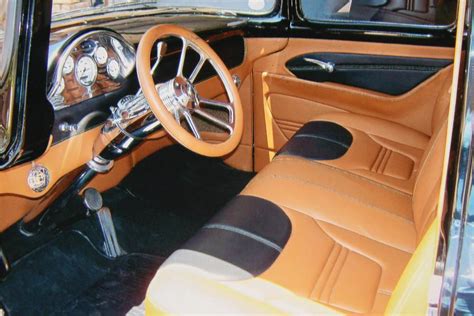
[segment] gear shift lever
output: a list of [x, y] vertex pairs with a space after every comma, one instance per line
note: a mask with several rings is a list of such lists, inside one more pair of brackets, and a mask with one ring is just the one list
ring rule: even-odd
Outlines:
[[101, 230], [103, 239], [103, 249], [106, 255], [111, 258], [115, 258], [123, 254], [123, 251], [120, 246], [117, 238], [115, 228], [109, 208], [103, 206], [103, 200], [101, 194], [95, 188], [89, 188], [84, 191], [83, 196], [83, 202], [87, 209], [90, 215], [97, 216]]

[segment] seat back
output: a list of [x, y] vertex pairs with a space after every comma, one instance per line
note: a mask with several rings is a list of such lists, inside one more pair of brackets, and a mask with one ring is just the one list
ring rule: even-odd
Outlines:
[[451, 80], [451, 76], [448, 76], [443, 85], [438, 95], [437, 101], [434, 107], [432, 117], [432, 135], [429, 144], [422, 157], [417, 178], [415, 184], [413, 192], [413, 209], [415, 226], [417, 234], [417, 242], [420, 242], [430, 225], [436, 217], [436, 213], [440, 190], [446, 142], [447, 125], [447, 121], [450, 97]]
[[417, 247], [405, 269], [392, 295], [385, 311], [385, 315], [395, 315], [408, 314], [417, 315], [426, 313], [429, 299], [429, 291], [436, 260], [435, 254], [437, 251], [441, 218], [437, 215], [437, 210], [440, 192], [446, 142], [448, 121], [447, 123], [450, 98], [451, 80], [450, 75], [439, 93], [433, 112], [432, 121], [432, 135], [428, 146], [422, 158], [418, 175], [414, 187], [412, 203], [417, 240]]
[[445, 81], [442, 85], [435, 104], [434, 107], [432, 117], [432, 127], [431, 131], [433, 136], [437, 131], [439, 131], [445, 121], [446, 121], [448, 113], [451, 91], [452, 77], [449, 73]]

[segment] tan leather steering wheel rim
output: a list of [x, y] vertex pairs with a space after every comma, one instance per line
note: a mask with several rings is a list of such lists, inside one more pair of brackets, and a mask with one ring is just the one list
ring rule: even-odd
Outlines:
[[[217, 157], [226, 155], [233, 151], [238, 145], [242, 136], [243, 128], [243, 114], [241, 102], [238, 91], [227, 68], [220, 58], [204, 40], [194, 33], [176, 25], [159, 25], [149, 29], [143, 36], [138, 46], [136, 66], [140, 85], [151, 109], [166, 131], [178, 142], [185, 147], [192, 151], [205, 156], [213, 157]], [[233, 110], [233, 130], [226, 141], [219, 143], [210, 143], [197, 138], [178, 123], [174, 114], [170, 112], [163, 102], [158, 92], [151, 74], [151, 53], [155, 42], [168, 37], [177, 37], [185, 40], [190, 44], [197, 46], [207, 58], [218, 74], [225, 88]]]

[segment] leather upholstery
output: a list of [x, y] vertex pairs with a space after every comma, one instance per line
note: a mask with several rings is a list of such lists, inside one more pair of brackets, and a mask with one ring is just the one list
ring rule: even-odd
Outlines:
[[[433, 231], [440, 188], [447, 131], [447, 104], [450, 82], [445, 82], [434, 107], [431, 136], [397, 123], [362, 115], [341, 112], [325, 114], [315, 117], [314, 121], [332, 122], [341, 126], [351, 133], [353, 139], [348, 150], [342, 157], [332, 160], [318, 160], [291, 154], [279, 155], [250, 182], [241, 194], [267, 200], [284, 211], [291, 223], [292, 230], [287, 242], [273, 264], [256, 277], [231, 262], [200, 253], [197, 260], [206, 267], [176, 261], [175, 256], [190, 256], [180, 250], [171, 257], [158, 272], [148, 290], [146, 307], [150, 311], [180, 312], [297, 313], [383, 313], [410, 259], [419, 257], [423, 250], [418, 247], [428, 231]], [[247, 212], [249, 205], [237, 203], [242, 213]], [[225, 278], [215, 271], [224, 271], [233, 278]]]
[[339, 158], [345, 154], [351, 145], [353, 140], [352, 134], [348, 130], [341, 126], [332, 122], [320, 121], [313, 121], [304, 125], [301, 129], [296, 132], [290, 140], [278, 153], [278, 155], [294, 155], [316, 160], [333, 160]]
[[396, 56], [404, 58], [438, 59], [453, 60], [453, 49], [436, 47], [358, 42], [290, 38], [285, 48], [280, 52], [263, 57], [255, 62], [253, 70], [253, 88], [255, 160], [255, 171], [261, 170], [301, 126], [321, 115], [339, 112], [346, 112], [393, 122], [410, 128], [430, 137], [432, 132], [432, 117], [438, 94], [446, 80], [450, 78], [452, 73], [452, 66], [448, 66], [422, 83], [412, 90], [400, 96], [393, 96], [336, 83], [318, 83], [300, 79], [294, 76], [286, 66], [289, 60], [308, 54], [367, 54], [391, 57]]
[[[225, 261], [255, 276], [267, 270], [279, 255], [289, 239], [291, 228], [291, 223], [283, 210], [273, 203], [256, 197], [240, 195], [227, 204], [220, 212], [181, 248], [189, 252], [203, 254]], [[190, 262], [199, 262], [188, 255]]]

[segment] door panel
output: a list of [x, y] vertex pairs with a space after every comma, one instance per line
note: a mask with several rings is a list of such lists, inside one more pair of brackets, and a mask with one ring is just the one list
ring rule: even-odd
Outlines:
[[[326, 40], [290, 39], [284, 50], [256, 61], [253, 72], [254, 82], [254, 115], [255, 169], [259, 170], [270, 161], [273, 156], [293, 134], [297, 129], [310, 120], [322, 114], [341, 111], [377, 117], [407, 126], [430, 136], [433, 109], [439, 89], [450, 73], [453, 49], [421, 46]], [[330, 82], [316, 82], [297, 77], [287, 66], [296, 58], [309, 54], [314, 56], [361, 55], [368, 53], [373, 54], [379, 63], [382, 59], [385, 63], [400, 64], [407, 60], [420, 62], [417, 69], [429, 69], [430, 73], [424, 73], [425, 79], [421, 83], [414, 81], [409, 82], [412, 86], [410, 90], [399, 95], [394, 95], [350, 85], [353, 76], [358, 74], [352, 73], [344, 83]], [[410, 81], [395, 71], [393, 74], [384, 74], [385, 80], [401, 87], [400, 81]], [[360, 76], [368, 74], [362, 68]]]

